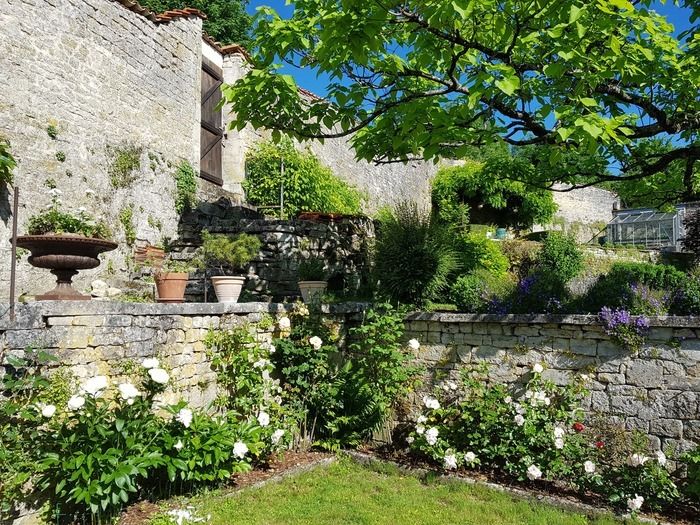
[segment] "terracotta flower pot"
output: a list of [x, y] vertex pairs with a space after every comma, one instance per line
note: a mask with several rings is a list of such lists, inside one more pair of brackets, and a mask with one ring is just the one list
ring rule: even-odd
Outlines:
[[236, 303], [244, 286], [246, 278], [238, 276], [215, 276], [211, 278], [218, 301], [222, 303]]
[[96, 268], [100, 265], [99, 253], [115, 250], [119, 246], [114, 242], [70, 234], [48, 234], [32, 236], [17, 236], [17, 246], [31, 251], [28, 261], [33, 267], [49, 269], [57, 278], [56, 287], [51, 291], [36, 297], [37, 300], [90, 300], [91, 297], [79, 293], [72, 286], [72, 278], [81, 270]]
[[320, 302], [321, 298], [324, 294], [327, 288], [327, 281], [299, 281], [298, 285], [300, 289], [303, 300], [305, 303]]
[[155, 279], [158, 297], [156, 302], [163, 303], [184, 303], [185, 290], [188, 282], [189, 273], [159, 273], [155, 275]]

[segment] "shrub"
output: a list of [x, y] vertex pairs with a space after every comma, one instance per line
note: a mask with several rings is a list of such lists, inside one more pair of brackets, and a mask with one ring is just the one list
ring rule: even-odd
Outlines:
[[645, 338], [649, 330], [649, 321], [643, 316], [632, 317], [629, 311], [621, 309], [617, 309], [613, 310], [607, 307], [602, 308], [599, 317], [604, 327], [607, 334], [619, 345], [628, 351], [637, 352], [645, 342]]
[[570, 294], [565, 284], [561, 282], [558, 276], [548, 273], [538, 272], [521, 279], [513, 291], [509, 294], [492, 300], [489, 307], [490, 312], [502, 314], [511, 313], [519, 314], [536, 313], [559, 313], [565, 310], [570, 300]]
[[402, 343], [404, 325], [402, 314], [385, 305], [367, 312], [361, 325], [350, 331], [348, 351], [342, 355], [335, 344], [340, 339], [336, 327], [323, 321], [318, 311], [309, 312], [305, 305], [293, 314], [294, 321], [291, 333], [275, 341], [277, 351], [271, 358], [281, 374], [285, 398], [290, 406], [295, 407], [302, 416], [301, 433], [306, 441], [330, 449], [337, 449], [343, 446], [356, 446], [367, 440], [385, 422], [398, 401], [411, 387], [417, 371], [410, 363], [410, 351]]
[[299, 281], [323, 281], [327, 279], [327, 273], [325, 267], [325, 261], [321, 258], [306, 258], [299, 261], [298, 273]]
[[[279, 143], [267, 142], [257, 146], [246, 158], [246, 176], [243, 185], [249, 203], [259, 206], [280, 206], [280, 184], [284, 181], [284, 213], [292, 216], [304, 211], [351, 214], [361, 213], [362, 196], [360, 192], [333, 174], [331, 170], [321, 164], [318, 158], [309, 152], [299, 152], [288, 138]], [[284, 180], [279, 168], [284, 161]]]
[[696, 209], [695, 211], [689, 212], [685, 220], [685, 237], [683, 241], [683, 245], [684, 249], [694, 253], [697, 261], [700, 261], [700, 209]]
[[537, 256], [535, 264], [537, 271], [548, 275], [564, 284], [580, 274], [583, 269], [583, 255], [577, 243], [573, 237], [565, 235], [559, 232], [549, 232], [542, 243], [542, 247]]
[[475, 233], [463, 233], [458, 236], [457, 240], [456, 249], [460, 257], [461, 269], [466, 272], [471, 272], [476, 270], [482, 268], [496, 275], [500, 275], [504, 274], [508, 271], [509, 265], [508, 259], [503, 253], [498, 242], [489, 239], [482, 235]]
[[223, 275], [226, 269], [236, 271], [242, 271], [247, 264], [257, 256], [262, 245], [258, 237], [242, 233], [237, 235], [211, 234], [205, 229], [202, 233], [202, 245], [198, 250], [195, 263], [202, 268], [216, 266]]
[[677, 289], [671, 300], [670, 313], [677, 315], [700, 315], [700, 276], [693, 275], [689, 275]]
[[[412, 451], [437, 463], [447, 470], [463, 467], [501, 470], [522, 481], [553, 480], [566, 481], [584, 493], [593, 491], [605, 497], [618, 508], [628, 508], [628, 500], [642, 495], [645, 504], [653, 509], [668, 507], [680, 499], [678, 490], [665, 467], [666, 457], [660, 453], [648, 458], [648, 438], [632, 440], [609, 455], [610, 443], [591, 431], [582, 423], [580, 402], [586, 393], [584, 376], [567, 386], [557, 386], [542, 378], [543, 366], [536, 365], [523, 388], [517, 394], [501, 384], [489, 384], [486, 366], [479, 365], [462, 371], [461, 384], [448, 380], [439, 385], [433, 394], [423, 397], [425, 408], [407, 439]], [[623, 436], [632, 435], [622, 429]]]
[[530, 187], [521, 182], [504, 177], [503, 173], [527, 168], [529, 162], [523, 159], [516, 159], [505, 154], [491, 158], [486, 162], [466, 161], [463, 165], [441, 169], [433, 180], [432, 188], [432, 201], [441, 220], [447, 223], [466, 225], [468, 221], [523, 228], [538, 224], [548, 224], [558, 208], [550, 191]]
[[700, 498], [700, 447], [698, 447], [685, 455], [684, 458], [688, 465], [688, 475], [683, 488], [684, 493], [693, 500], [698, 501]]
[[13, 184], [14, 180], [13, 170], [16, 166], [16, 162], [10, 151], [10, 142], [0, 135], [0, 183], [9, 184]]
[[672, 292], [680, 288], [687, 279], [687, 275], [671, 266], [659, 264], [641, 263], [626, 263], [614, 263], [609, 272], [601, 276], [581, 300], [580, 309], [587, 312], [596, 313], [606, 306], [612, 308], [629, 307], [626, 303], [631, 296], [631, 284], [637, 284], [644, 285], [652, 289]]
[[459, 311], [473, 313], [485, 313], [489, 311], [489, 306], [500, 297], [506, 297], [512, 290], [512, 283], [510, 279], [507, 275], [495, 275], [483, 269], [479, 269], [471, 273], [459, 277], [452, 286], [450, 292], [450, 296], [452, 301], [457, 307]]
[[379, 225], [376, 246], [375, 260], [379, 291], [394, 302], [421, 305], [434, 298], [448, 287], [450, 275], [459, 267], [458, 256], [453, 247], [452, 235], [446, 227], [433, 220], [428, 213], [420, 211], [416, 205], [411, 203], [398, 204], [391, 215], [386, 215]]
[[508, 260], [511, 271], [515, 273], [518, 278], [524, 278], [533, 271], [538, 254], [541, 247], [540, 243], [529, 241], [525, 241], [516, 239], [508, 240], [501, 243], [501, 250]]

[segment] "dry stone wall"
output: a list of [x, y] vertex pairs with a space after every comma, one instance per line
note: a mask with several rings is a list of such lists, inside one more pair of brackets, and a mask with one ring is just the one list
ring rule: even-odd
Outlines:
[[591, 416], [599, 414], [622, 424], [628, 429], [638, 429], [650, 435], [656, 446], [684, 451], [700, 443], [700, 317], [655, 318], [645, 345], [638, 355], [632, 355], [610, 340], [594, 316], [507, 316], [452, 314], [413, 314], [407, 318], [408, 336], [417, 338], [422, 344], [416, 355], [416, 360], [427, 368], [425, 389], [429, 390], [443, 375], [457, 380], [460, 370], [482, 362], [489, 363], [489, 381], [511, 385], [519, 393], [534, 363], [542, 363], [545, 367], [544, 377], [559, 385], [568, 384], [576, 374], [587, 374], [591, 377], [590, 394], [584, 401], [584, 407]]
[[[200, 79], [202, 46], [202, 21], [194, 16], [157, 24], [112, 0], [11, 0], [2, 2], [0, 18], [0, 134], [9, 139], [18, 164], [15, 174], [20, 194], [19, 229], [22, 234], [29, 217], [49, 204], [48, 187], [61, 189], [64, 205], [73, 209], [81, 207], [108, 223], [121, 249], [108, 255], [100, 269], [81, 273], [77, 284], [84, 289], [98, 275], [111, 280], [126, 277], [131, 249], [126, 242], [126, 230], [132, 227], [137, 238], [155, 243], [177, 232], [178, 218], [174, 210], [175, 168], [183, 159], [199, 170]], [[0, 295], [7, 297], [9, 282], [11, 220], [9, 204], [11, 199], [7, 188], [1, 188], [0, 201]], [[18, 268], [18, 292], [31, 294], [45, 291], [52, 286], [50, 273], [32, 269], [24, 257]]]

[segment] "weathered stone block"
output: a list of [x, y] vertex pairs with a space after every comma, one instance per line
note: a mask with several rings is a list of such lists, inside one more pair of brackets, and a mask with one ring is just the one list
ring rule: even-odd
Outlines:
[[683, 437], [683, 424], [680, 420], [659, 418], [651, 421], [650, 432], [658, 436], [679, 438]]
[[626, 365], [626, 382], [629, 384], [652, 388], [660, 387], [663, 381], [664, 368], [662, 363], [658, 361], [651, 361], [633, 360]]

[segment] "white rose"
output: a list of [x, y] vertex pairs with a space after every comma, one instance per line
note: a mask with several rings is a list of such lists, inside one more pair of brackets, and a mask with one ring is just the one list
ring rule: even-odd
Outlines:
[[641, 454], [635, 453], [628, 458], [628, 465], [631, 466], [636, 467], [644, 465], [648, 460], [649, 458]]
[[566, 435], [566, 430], [562, 427], [558, 426], [556, 427], [555, 427], [553, 432], [555, 438], [562, 438]]
[[410, 349], [414, 350], [414, 351], [419, 349], [420, 347], [420, 342], [416, 339], [412, 339], [408, 341], [408, 345]]
[[155, 383], [162, 384], [167, 384], [170, 378], [169, 374], [164, 370], [160, 368], [152, 368], [148, 370], [148, 374]]
[[406, 438], [406, 442], [410, 445], [414, 443], [415, 439], [413, 436], [409, 436]]
[[49, 405], [44, 406], [41, 411], [42, 416], [46, 418], [52, 418], [56, 411], [56, 406], [54, 405], [49, 404]]
[[323, 344], [323, 343], [322, 339], [317, 336], [314, 336], [309, 339], [309, 343], [315, 350], [319, 350]]
[[539, 362], [532, 367], [532, 371], [537, 374], [541, 374], [544, 370], [544, 368]]
[[535, 465], [531, 465], [527, 470], [527, 478], [533, 481], [541, 478], [542, 476], [542, 471]]
[[186, 408], [182, 408], [178, 413], [175, 419], [182, 424], [185, 428], [189, 428], [193, 419], [193, 414], [192, 410]]
[[253, 364], [254, 369], [255, 368], [264, 368], [270, 364], [270, 361], [265, 359], [261, 359], [257, 361]]
[[78, 410], [84, 406], [85, 402], [85, 398], [78, 395], [74, 395], [68, 400], [67, 407], [69, 410], [74, 411]]
[[130, 383], [123, 383], [118, 385], [118, 389], [122, 398], [128, 402], [131, 401], [133, 404], [133, 398], [134, 398], [140, 395], [140, 393], [134, 385]]
[[417, 418], [417, 423], [419, 424], [423, 424], [427, 422], [427, 417], [423, 415], [422, 415]]
[[245, 457], [249, 450], [246, 444], [242, 442], [238, 441], [234, 444], [233, 451], [233, 455], [237, 458], [242, 459]]
[[591, 461], [590, 460], [584, 462], [584, 470], [587, 474], [591, 474], [595, 473], [596, 468], [595, 464]]
[[270, 418], [269, 414], [261, 410], [258, 414], [257, 419], [261, 427], [266, 427], [268, 426], [270, 422]]
[[448, 470], [453, 470], [457, 468], [457, 459], [455, 455], [453, 454], [449, 454], [444, 456], [444, 468]]
[[416, 433], [420, 435], [424, 434], [425, 430], [425, 427], [422, 425], [417, 425], [416, 428]]
[[437, 440], [439, 433], [438, 429], [434, 427], [429, 428], [425, 433], [426, 440], [429, 445], [434, 446], [437, 442]]
[[272, 434], [271, 439], [272, 444], [277, 445], [285, 434], [285, 430], [281, 429], [278, 429]]
[[159, 368], [159, 360], [156, 358], [147, 358], [142, 361], [142, 366], [147, 369]]
[[525, 424], [525, 419], [521, 414], [517, 414], [514, 418], [514, 422], [519, 426], [523, 426], [524, 422]]
[[291, 327], [291, 322], [289, 318], [285, 316], [279, 319], [278, 323], [279, 329], [285, 331], [290, 329]]
[[175, 443], [174, 447], [177, 451], [181, 450], [184, 446], [183, 442], [180, 440], [179, 440]]
[[476, 455], [472, 452], [467, 452], [464, 457], [465, 457], [465, 461], [470, 464], [474, 463], [474, 462], [476, 459]]
[[641, 509], [642, 506], [644, 502], [644, 498], [641, 496], [635, 494], [635, 497], [627, 500], [627, 506], [630, 511], [635, 512]]
[[82, 391], [94, 397], [98, 397], [101, 392], [108, 386], [108, 380], [106, 376], [95, 376], [84, 383], [82, 387]]
[[424, 396], [423, 399], [424, 406], [430, 409], [439, 409], [440, 405], [439, 401], [435, 398], [430, 396]]
[[657, 461], [660, 466], [665, 466], [667, 463], [667, 458], [663, 451], [660, 450], [656, 452]]
[[510, 396], [506, 396], [508, 397], [504, 398], [504, 402], [509, 405], [512, 403], [512, 397]]
[[554, 440], [555, 448], [560, 450], [564, 448], [565, 444], [564, 440], [562, 438], [558, 438]]

